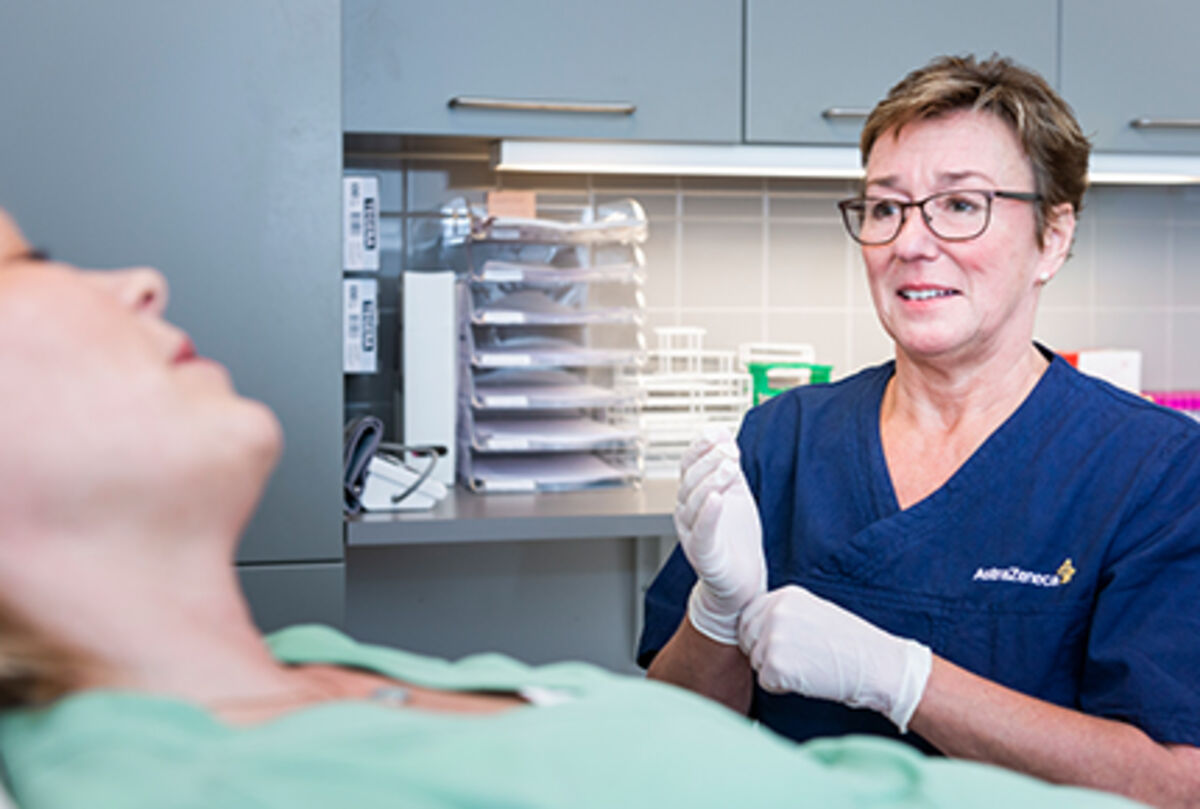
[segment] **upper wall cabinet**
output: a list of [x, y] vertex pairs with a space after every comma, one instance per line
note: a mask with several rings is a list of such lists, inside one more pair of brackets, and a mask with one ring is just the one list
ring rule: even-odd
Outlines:
[[1052, 84], [1056, 79], [1057, 0], [1008, 0], [1002, 3], [962, 2], [958, 0], [872, 0], [851, 4], [786, 0], [747, 0], [746, 140], [763, 143], [856, 143], [866, 114], [906, 72], [941, 54], [1005, 55], [1042, 73]]
[[343, 0], [345, 131], [504, 136], [508, 135], [692, 141], [735, 141], [741, 138], [741, 0], [609, 0], [603, 3], [548, 3], [537, 0], [461, 0], [444, 4], [409, 0]]
[[1195, 59], [1196, 37], [1200, 27], [1200, 5], [1169, 0], [1144, 0], [1135, 4], [1124, 0], [1064, 0], [1061, 89], [1065, 99], [1072, 105], [1083, 128], [1097, 149], [1130, 152], [1200, 152], [1200, 82]]

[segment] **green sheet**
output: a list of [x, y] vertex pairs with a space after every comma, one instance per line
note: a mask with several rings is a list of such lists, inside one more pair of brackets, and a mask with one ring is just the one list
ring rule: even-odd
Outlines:
[[449, 689], [511, 690], [532, 684], [569, 692], [575, 699], [552, 707], [525, 707], [490, 716], [470, 717], [391, 708], [362, 701], [328, 703], [249, 728], [228, 727], [202, 709], [177, 700], [111, 691], [82, 692], [41, 711], [16, 711], [0, 717], [0, 746], [15, 797], [23, 809], [204, 807], [208, 809], [423, 807], [651, 807], [655, 809], [715, 807], [950, 807], [954, 809], [1131, 806], [1117, 797], [1048, 785], [987, 766], [925, 758], [899, 744], [871, 738], [828, 740], [797, 746], [704, 699], [683, 690], [574, 663], [530, 667], [498, 655], [474, 656], [454, 663], [357, 643], [327, 627], [303, 626], [278, 632], [269, 639], [276, 656], [288, 662], [334, 662], [374, 670], [418, 684]]

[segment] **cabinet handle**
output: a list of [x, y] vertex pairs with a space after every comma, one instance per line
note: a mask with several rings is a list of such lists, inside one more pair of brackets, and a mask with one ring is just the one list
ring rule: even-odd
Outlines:
[[1200, 129], [1200, 119], [1192, 118], [1157, 118], [1141, 117], [1132, 120], [1129, 125], [1136, 129]]
[[851, 119], [864, 119], [868, 117], [870, 113], [869, 109], [862, 108], [832, 107], [826, 109], [821, 112], [821, 117], [828, 120]]
[[616, 115], [633, 115], [636, 110], [636, 104], [625, 102], [583, 102], [561, 101], [544, 101], [458, 96], [449, 100], [448, 106], [452, 108], [464, 108], [518, 111], [541, 111], [571, 113], [605, 114]]

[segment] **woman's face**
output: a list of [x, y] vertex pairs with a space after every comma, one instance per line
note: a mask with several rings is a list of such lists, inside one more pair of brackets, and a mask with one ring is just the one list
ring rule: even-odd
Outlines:
[[237, 395], [223, 366], [198, 356], [186, 335], [163, 319], [167, 289], [161, 274], [146, 268], [91, 273], [34, 258], [12, 221], [0, 212], [0, 442], [0, 525], [88, 533], [102, 530], [108, 517], [137, 521], [168, 533], [188, 530], [239, 529], [251, 512], [279, 452], [281, 437], [278, 421], [266, 407]]
[[[1027, 348], [1032, 338], [1038, 289], [1065, 261], [1075, 221], [1069, 205], [1060, 206], [1044, 231], [1044, 248], [1038, 248], [1035, 203], [996, 197], [988, 227], [979, 237], [968, 241], [946, 241], [932, 234], [916, 209], [909, 209], [898, 238], [888, 244], [862, 247], [870, 289], [881, 323], [897, 344], [897, 352], [916, 359], [970, 362], [1010, 350]], [[887, 132], [876, 141], [867, 160], [865, 194], [911, 202], [945, 190], [963, 189], [1034, 192], [1032, 165], [1011, 128], [991, 113], [965, 110], [908, 124], [899, 133]]]

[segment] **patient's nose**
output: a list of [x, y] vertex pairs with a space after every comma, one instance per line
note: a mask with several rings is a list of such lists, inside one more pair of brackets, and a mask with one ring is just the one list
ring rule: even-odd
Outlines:
[[162, 315], [166, 307], [168, 295], [168, 286], [165, 278], [159, 271], [146, 267], [107, 271], [98, 274], [102, 284], [123, 303], [135, 311], [156, 315]]

